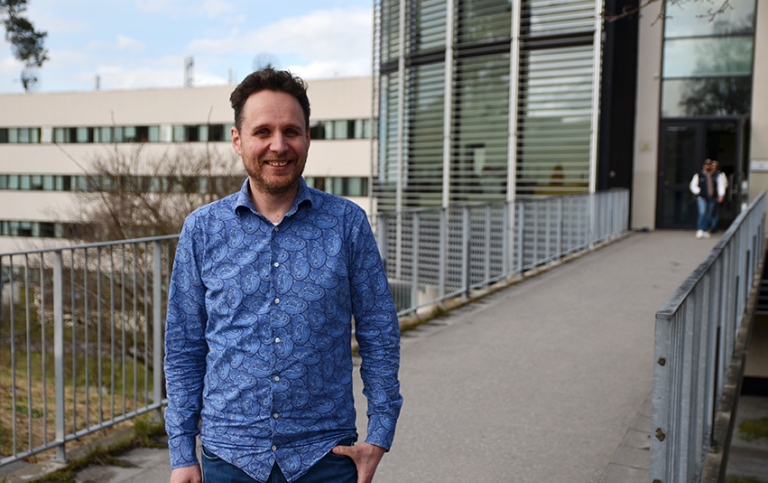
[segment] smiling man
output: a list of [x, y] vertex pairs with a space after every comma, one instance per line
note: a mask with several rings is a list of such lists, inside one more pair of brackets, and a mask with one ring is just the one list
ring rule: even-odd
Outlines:
[[[195, 446], [198, 433], [202, 444], [202, 474], [206, 482], [231, 482], [366, 483], [372, 481], [377, 465], [392, 443], [402, 401], [399, 389], [399, 324], [382, 261], [365, 212], [351, 201], [307, 187], [302, 177], [310, 146], [309, 125], [310, 106], [303, 81], [289, 73], [268, 68], [249, 75], [229, 97], [236, 116], [231, 138], [234, 150], [241, 156], [248, 178], [239, 192], [194, 211], [185, 222], [178, 244], [171, 280], [166, 328], [166, 374], [168, 401], [166, 416], [173, 483], [201, 482]], [[356, 419], [353, 395], [351, 338], [353, 316], [361, 360], [361, 374], [368, 403], [368, 426], [365, 441], [357, 444]]]

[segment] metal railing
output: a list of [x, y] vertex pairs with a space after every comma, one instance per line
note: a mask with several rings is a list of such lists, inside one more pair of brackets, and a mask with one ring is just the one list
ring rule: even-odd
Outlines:
[[656, 313], [654, 373], [653, 382], [650, 460], [650, 481], [656, 483], [699, 482], [708, 451], [714, 444], [715, 416], [722, 398], [741, 323], [753, 285], [760, 276], [758, 269], [763, 248], [765, 232], [765, 191], [732, 223], [707, 258]]
[[[55, 448], [57, 461], [66, 459], [65, 443], [142, 414], [160, 410], [163, 405], [162, 341], [168, 282], [177, 236], [165, 237], [0, 254], [0, 466]], [[629, 195], [626, 189], [596, 194], [520, 200], [514, 203], [477, 205], [373, 215], [371, 219], [387, 268], [400, 315], [525, 272], [618, 237], [627, 231]]]
[[628, 231], [629, 195], [628, 190], [614, 190], [593, 194], [521, 199], [516, 201], [429, 209], [420, 209], [394, 213], [379, 213], [371, 218], [385, 264], [400, 316], [414, 312], [423, 307], [432, 305], [508, 278], [514, 277], [613, 239]]
[[51, 449], [56, 449], [55, 460], [65, 461], [65, 443], [164, 406], [162, 370], [162, 332], [167, 282], [176, 236], [165, 237], [0, 254], [0, 437], [0, 466]]

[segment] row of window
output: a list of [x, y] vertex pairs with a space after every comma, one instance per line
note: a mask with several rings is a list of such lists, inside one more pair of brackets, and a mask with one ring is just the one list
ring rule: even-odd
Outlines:
[[[126, 176], [122, 177], [74, 175], [41, 175], [19, 174], [0, 174], [0, 190], [17, 191], [63, 191], [94, 192], [99, 191], [112, 192], [119, 191], [163, 193], [211, 193], [233, 191], [239, 187], [245, 177], [209, 177], [187, 176]], [[360, 177], [306, 177], [307, 184], [318, 189], [341, 196], [350, 197], [364, 197], [368, 195], [368, 178]]]
[[[0, 144], [36, 144], [55, 143], [59, 144], [88, 143], [135, 143], [139, 142], [160, 143], [183, 142], [231, 142], [230, 124], [209, 124], [207, 125], [160, 125], [126, 126], [72, 127], [8, 127], [0, 128]], [[314, 122], [310, 129], [310, 135], [313, 140], [371, 139], [374, 130], [370, 119], [355, 119], [353, 120], [335, 120]]]
[[35, 221], [0, 220], [0, 236], [15, 237], [55, 238], [77, 238], [72, 235], [78, 232], [79, 225], [66, 223], [43, 222]]

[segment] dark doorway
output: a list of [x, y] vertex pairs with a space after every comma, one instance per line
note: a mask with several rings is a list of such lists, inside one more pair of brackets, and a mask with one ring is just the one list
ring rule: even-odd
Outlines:
[[693, 175], [701, 169], [704, 159], [709, 158], [718, 161], [720, 170], [727, 175], [728, 183], [725, 201], [721, 207], [718, 230], [726, 229], [739, 213], [742, 199], [741, 193], [742, 182], [746, 180], [747, 140], [746, 118], [722, 119], [672, 120], [661, 120], [656, 224], [657, 228], [686, 229], [694, 229], [697, 213], [695, 200], [689, 189], [689, 184]]

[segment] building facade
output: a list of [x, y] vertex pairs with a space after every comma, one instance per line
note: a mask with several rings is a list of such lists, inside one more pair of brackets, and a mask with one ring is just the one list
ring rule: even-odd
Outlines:
[[768, 95], [762, 87], [768, 82], [768, 65], [764, 60], [768, 51], [768, 4], [754, 0], [729, 0], [729, 2], [663, 2], [647, 6], [639, 20], [639, 43], [636, 105], [637, 109], [632, 192], [633, 206], [632, 225], [636, 227], [663, 228], [691, 228], [697, 210], [688, 189], [688, 183], [707, 157], [717, 160], [730, 182], [720, 228], [726, 227], [737, 215], [742, 205], [768, 186], [768, 145], [762, 134], [768, 125]]
[[[200, 190], [229, 176], [238, 177], [237, 186], [246, 176], [231, 146], [230, 129], [233, 123], [233, 112], [228, 100], [234, 85], [161, 89], [0, 95], [0, 252], [31, 248], [47, 241], [60, 243], [62, 238], [70, 238], [76, 225], [81, 222], [76, 215], [82, 198], [79, 193], [112, 189], [110, 180], [94, 175], [94, 166], [117, 150], [131, 156], [141, 150], [131, 176], [150, 192], [161, 194], [174, 193], [183, 184], [193, 182]], [[351, 199], [368, 210], [374, 126], [372, 115], [372, 84], [370, 76], [309, 81], [308, 89], [312, 110], [310, 155], [304, 175], [310, 185]], [[223, 161], [212, 172], [203, 174], [181, 170], [158, 171], [158, 167], [149, 165], [148, 159], [173, 159], [174, 153], [182, 155], [202, 150], [211, 152]]]
[[[766, 85], [767, 7], [753, 0], [643, 2], [620, 0], [522, 0], [377, 0], [375, 4], [377, 46], [375, 60], [379, 105], [380, 146], [374, 169], [374, 194], [380, 209], [392, 210], [475, 201], [510, 200], [518, 197], [590, 192], [619, 187], [632, 189], [632, 228], [693, 228], [696, 209], [687, 185], [706, 157], [717, 158], [731, 185], [721, 216], [721, 227], [733, 221], [744, 201], [768, 184], [768, 149], [759, 133], [766, 127], [766, 94], [757, 86]], [[639, 14], [621, 15], [642, 5]]]

